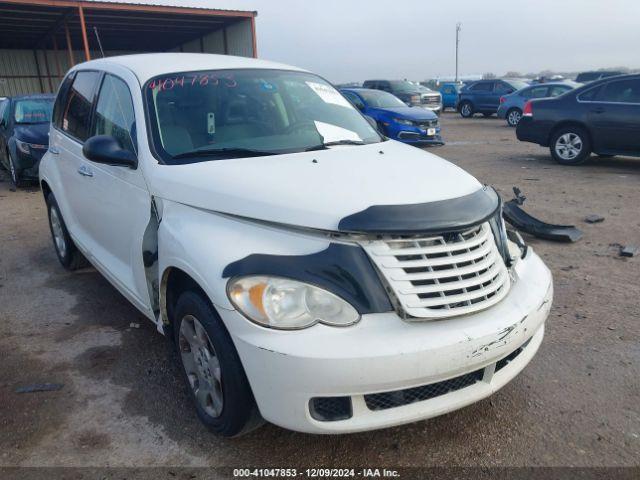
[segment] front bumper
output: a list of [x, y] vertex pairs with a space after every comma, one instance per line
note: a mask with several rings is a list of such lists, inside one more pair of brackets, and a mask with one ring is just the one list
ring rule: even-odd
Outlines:
[[[318, 325], [301, 331], [277, 331], [264, 329], [248, 321], [236, 311], [224, 310], [220, 312], [237, 348], [262, 416], [268, 421], [289, 429], [313, 433], [345, 433], [388, 427], [433, 417], [468, 405], [488, 396], [506, 384], [522, 370], [535, 354], [543, 338], [545, 321], [549, 313], [553, 292], [551, 273], [530, 248], [527, 256], [514, 267], [514, 280], [508, 295], [497, 305], [475, 314], [437, 321], [406, 322], [401, 319], [394, 312], [365, 315], [356, 326], [340, 328]], [[437, 383], [480, 370], [481, 379], [472, 385], [424, 400], [380, 410], [368, 408], [365, 396]], [[351, 418], [334, 421], [319, 421], [310, 414], [310, 400], [316, 397], [349, 397], [352, 407]], [[495, 364], [526, 344], [516, 358], [497, 370]]]
[[14, 157], [16, 163], [16, 167], [21, 177], [27, 179], [38, 179], [39, 165], [42, 158], [47, 149], [38, 149], [30, 148], [30, 152], [28, 154], [23, 152], [16, 148], [16, 153]]

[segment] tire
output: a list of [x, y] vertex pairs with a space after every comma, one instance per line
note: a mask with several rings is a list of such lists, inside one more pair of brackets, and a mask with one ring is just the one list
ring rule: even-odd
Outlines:
[[578, 165], [582, 164], [588, 159], [591, 152], [591, 147], [589, 137], [586, 131], [582, 127], [569, 125], [556, 130], [552, 136], [550, 144], [550, 152], [555, 161], [564, 165]]
[[463, 102], [462, 102], [459, 108], [461, 116], [464, 118], [470, 118], [475, 114], [473, 106], [471, 102], [465, 101]]
[[49, 193], [46, 199], [50, 229], [55, 250], [58, 258], [62, 266], [69, 271], [74, 271], [89, 265], [88, 261], [77, 248], [69, 234], [56, 200], [53, 193]]
[[21, 174], [17, 169], [11, 155], [9, 150], [7, 150], [7, 157], [9, 169], [11, 180], [13, 184], [16, 188], [21, 186], [22, 184]]
[[185, 291], [177, 300], [174, 317], [174, 339], [185, 382], [199, 418], [211, 431], [225, 437], [235, 437], [245, 434], [258, 427], [264, 422], [259, 413], [249, 384], [241, 362], [231, 339], [222, 321], [209, 302], [203, 295], [194, 291]]
[[518, 108], [512, 108], [507, 111], [506, 115], [506, 119], [507, 123], [510, 127], [516, 127], [522, 117], [522, 111]]

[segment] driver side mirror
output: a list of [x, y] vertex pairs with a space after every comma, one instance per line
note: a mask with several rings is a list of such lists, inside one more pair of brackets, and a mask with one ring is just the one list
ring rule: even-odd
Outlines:
[[116, 138], [106, 135], [98, 135], [87, 139], [83, 147], [83, 153], [86, 158], [94, 162], [99, 163], [116, 166], [125, 166], [133, 169], [137, 168], [138, 160], [136, 156], [128, 150], [122, 148]]

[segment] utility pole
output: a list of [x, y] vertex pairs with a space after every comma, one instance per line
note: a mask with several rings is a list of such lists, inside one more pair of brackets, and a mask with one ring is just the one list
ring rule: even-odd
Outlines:
[[459, 79], [459, 36], [461, 29], [461, 25], [462, 25], [459, 21], [456, 25], [456, 40], [455, 61], [455, 82], [458, 83]]

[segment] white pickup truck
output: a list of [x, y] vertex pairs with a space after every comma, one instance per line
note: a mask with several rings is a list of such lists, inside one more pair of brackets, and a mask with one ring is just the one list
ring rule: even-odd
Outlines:
[[199, 417], [211, 430], [225, 436], [240, 435], [266, 420], [290, 429], [316, 433], [353, 432], [391, 426], [436, 416], [483, 399], [517, 376], [540, 347], [553, 293], [550, 271], [516, 232], [505, 230], [498, 194], [459, 168], [432, 154], [385, 138], [327, 81], [305, 70], [260, 60], [203, 54], [150, 54], [107, 58], [76, 65], [66, 76], [57, 95], [50, 133], [50, 146], [40, 165], [40, 183], [46, 199], [55, 250], [64, 268], [76, 269], [88, 261], [174, 342]]

